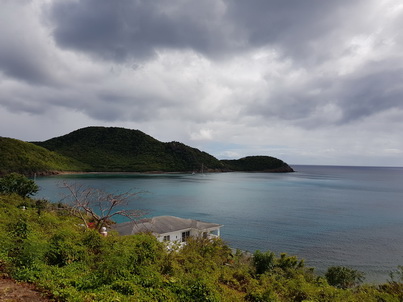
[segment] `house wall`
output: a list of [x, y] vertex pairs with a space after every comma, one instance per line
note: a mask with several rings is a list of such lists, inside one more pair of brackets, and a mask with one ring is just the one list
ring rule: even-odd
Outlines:
[[[170, 241], [173, 242], [181, 242], [182, 240], [182, 233], [188, 231], [190, 231], [190, 236], [194, 237], [202, 235], [203, 232], [199, 231], [201, 230], [191, 229], [185, 229], [183, 230], [172, 232], [161, 234], [157, 236], [158, 241], [163, 242], [164, 240], [164, 236], [170, 236]], [[217, 231], [213, 233], [216, 233], [219, 237], [219, 229], [214, 229]], [[210, 230], [206, 230], [208, 234], [210, 231]], [[218, 231], [218, 235], [217, 233]]]
[[[181, 242], [182, 240], [182, 232], [187, 231], [190, 229], [186, 229], [188, 230], [184, 230], [173, 232], [172, 232], [161, 234], [158, 236], [157, 237], [158, 241], [163, 242], [164, 240], [164, 236], [170, 236], [170, 241], [173, 242], [177, 241]], [[192, 237], [192, 234], [191, 235]]]

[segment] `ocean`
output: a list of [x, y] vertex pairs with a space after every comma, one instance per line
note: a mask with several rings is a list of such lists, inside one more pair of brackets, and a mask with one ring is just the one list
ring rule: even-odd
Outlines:
[[59, 187], [63, 181], [101, 189], [111, 193], [140, 192], [129, 204], [129, 208], [146, 210], [149, 216], [169, 215], [200, 220], [222, 224], [221, 237], [232, 247], [251, 252], [271, 250], [278, 255], [283, 252], [305, 259], [307, 265], [313, 267], [318, 274], [323, 274], [329, 266], [339, 265], [346, 266], [365, 272], [367, 283], [379, 283], [387, 281], [389, 273], [403, 263], [403, 168], [379, 167], [306, 166], [293, 165], [295, 173], [274, 174], [268, 173], [238, 173], [174, 174], [95, 174], [61, 175], [49, 177], [38, 177], [36, 181], [42, 190], [35, 196], [57, 202], [68, 192]]

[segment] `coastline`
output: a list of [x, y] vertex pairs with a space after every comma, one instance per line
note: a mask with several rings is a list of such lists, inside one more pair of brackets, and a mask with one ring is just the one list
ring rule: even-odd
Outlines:
[[[89, 174], [87, 175], [96, 174], [110, 174], [114, 175], [147, 174], [193, 174], [195, 171], [142, 171], [144, 172], [136, 171], [44, 171], [40, 172], [29, 173], [29, 176], [51, 176], [62, 175]], [[204, 173], [229, 173], [233, 172], [252, 173], [292, 173], [296, 171], [289, 166], [287, 167], [283, 167], [272, 169], [249, 171], [226, 170], [212, 169], [204, 171]], [[202, 174], [200, 173], [194, 173], [197, 174]]]

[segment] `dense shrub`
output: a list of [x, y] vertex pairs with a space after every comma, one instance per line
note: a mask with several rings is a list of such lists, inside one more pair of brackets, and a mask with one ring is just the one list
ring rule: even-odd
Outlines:
[[[184, 248], [173, 251], [167, 251], [163, 243], [158, 242], [156, 238], [150, 234], [142, 234], [131, 236], [119, 236], [112, 232], [106, 237], [102, 237], [98, 232], [81, 227], [79, 220], [68, 215], [65, 207], [46, 204], [39, 216], [35, 201], [14, 195], [0, 196], [0, 274], [8, 274], [17, 279], [35, 283], [40, 288], [49, 292], [59, 301], [220, 301], [228, 302], [245, 301], [403, 301], [403, 285], [400, 278], [401, 267], [392, 274], [393, 280], [380, 286], [370, 285], [357, 286], [352, 290], [343, 290], [354, 283], [343, 283], [349, 275], [329, 285], [325, 278], [315, 275], [312, 269], [305, 267], [304, 262], [296, 257], [282, 254], [278, 257], [271, 251], [264, 252], [256, 251], [253, 255], [238, 251], [234, 254], [222, 240], [190, 239]], [[328, 269], [336, 276], [343, 275], [345, 269]], [[25, 211], [20, 207], [24, 201]]]
[[396, 270], [393, 271], [389, 273], [390, 278], [390, 282], [395, 283], [403, 283], [403, 266], [401, 265], [399, 265]]
[[253, 261], [256, 271], [257, 274], [262, 274], [273, 269], [275, 264], [275, 255], [274, 253], [269, 251], [265, 252], [262, 252], [258, 250], [254, 253], [253, 257]]
[[50, 238], [49, 243], [49, 248], [46, 254], [46, 262], [51, 265], [64, 266], [77, 261], [83, 260], [86, 254], [86, 248], [77, 242], [77, 237], [73, 234], [64, 230], [59, 231]]
[[23, 175], [16, 173], [11, 173], [1, 178], [0, 179], [0, 194], [11, 194], [15, 193], [22, 197], [27, 197], [33, 195], [38, 192], [39, 188], [37, 184], [32, 180], [29, 179]]
[[326, 278], [329, 284], [344, 289], [352, 287], [362, 283], [364, 277], [363, 273], [353, 269], [347, 267], [339, 266], [333, 266], [329, 267], [325, 275]]

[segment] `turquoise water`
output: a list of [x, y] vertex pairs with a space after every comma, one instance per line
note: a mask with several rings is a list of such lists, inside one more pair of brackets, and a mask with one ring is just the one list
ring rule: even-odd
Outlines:
[[323, 273], [330, 265], [342, 265], [351, 267], [366, 272], [366, 282], [385, 282], [390, 271], [403, 264], [403, 168], [346, 167], [324, 166], [292, 166], [298, 172], [283, 174], [251, 173], [218, 173], [201, 175], [177, 174], [141, 175], [134, 174], [116, 175], [69, 175], [37, 178], [37, 183], [42, 187], [38, 196], [54, 201], [59, 201], [65, 193], [59, 186], [61, 182], [78, 183], [116, 193], [130, 191], [146, 191], [130, 203], [130, 207], [148, 210], [149, 216], [168, 215], [197, 219], [223, 224], [221, 231], [221, 237], [233, 247], [252, 252], [256, 250], [271, 250], [277, 253], [284, 252], [304, 258], [309, 266], [315, 267], [318, 273]]

